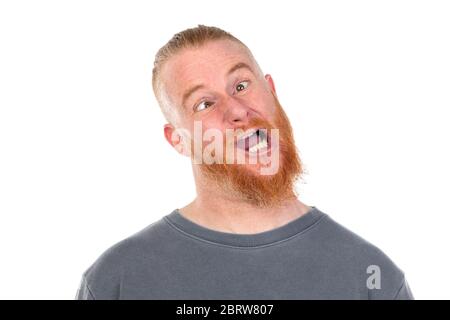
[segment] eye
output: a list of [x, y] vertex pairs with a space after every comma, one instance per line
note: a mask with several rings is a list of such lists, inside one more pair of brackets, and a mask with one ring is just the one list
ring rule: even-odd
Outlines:
[[236, 87], [236, 91], [239, 92], [246, 89], [248, 87], [249, 83], [249, 81], [242, 81], [238, 83]]
[[195, 111], [201, 111], [213, 105], [213, 103], [208, 101], [203, 101], [201, 102], [194, 107]]

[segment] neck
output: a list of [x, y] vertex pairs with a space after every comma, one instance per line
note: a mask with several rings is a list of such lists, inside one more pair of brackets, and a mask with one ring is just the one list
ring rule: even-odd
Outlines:
[[190, 203], [184, 207], [179, 209], [180, 213], [187, 218], [192, 221], [207, 228], [223, 232], [227, 232], [241, 234], [252, 234], [267, 231], [284, 225], [308, 212], [312, 208], [299, 201], [295, 196], [284, 201], [275, 207], [261, 207], [255, 206], [235, 197], [231, 197], [225, 192], [220, 187], [203, 180], [197, 175], [196, 180], [197, 197]]

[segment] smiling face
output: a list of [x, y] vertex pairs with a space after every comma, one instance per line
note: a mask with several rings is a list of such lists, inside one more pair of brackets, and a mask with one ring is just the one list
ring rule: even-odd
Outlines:
[[[225, 148], [215, 148], [213, 155], [227, 163], [200, 164], [201, 172], [207, 177], [232, 191], [245, 196], [248, 201], [262, 205], [294, 195], [292, 189], [294, 181], [301, 172], [301, 165], [297, 155], [289, 122], [277, 99], [272, 78], [268, 75], [264, 76], [249, 50], [235, 41], [226, 39], [207, 42], [199, 47], [183, 49], [168, 60], [161, 69], [161, 82], [167, 104], [171, 105], [172, 111], [177, 113], [177, 126], [185, 129], [189, 134], [189, 144], [180, 144], [174, 133], [175, 127], [169, 124], [165, 126], [165, 137], [178, 150], [193, 157], [202, 158], [211, 140], [204, 139], [204, 134], [209, 131], [221, 134], [224, 140], [217, 143]], [[267, 176], [260, 176], [260, 168], [268, 165], [261, 160], [262, 153], [271, 156], [272, 163], [276, 154], [279, 169]], [[225, 158], [230, 147], [245, 156], [245, 163], [228, 163]], [[271, 129], [278, 129], [280, 139], [273, 139]], [[201, 123], [201, 136], [195, 134], [197, 125]], [[227, 132], [232, 132], [235, 139], [227, 140]], [[194, 147], [196, 143], [201, 145], [200, 153]], [[248, 159], [255, 156], [256, 162], [251, 163]]]

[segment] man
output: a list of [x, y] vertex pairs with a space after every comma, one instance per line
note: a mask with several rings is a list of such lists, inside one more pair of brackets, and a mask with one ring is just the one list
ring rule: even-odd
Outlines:
[[250, 50], [234, 36], [218, 28], [200, 25], [176, 34], [156, 55], [153, 72], [153, 89], [159, 104], [168, 122], [164, 127], [165, 138], [180, 154], [191, 157], [197, 192], [197, 197], [189, 204], [172, 212], [133, 235], [109, 248], [84, 273], [76, 298], [81, 299], [413, 299], [403, 272], [380, 250], [345, 228], [314, 206], [309, 206], [299, 201], [294, 185], [303, 172], [303, 167], [296, 150], [290, 123], [278, 100], [273, 78], [268, 74], [264, 75]]

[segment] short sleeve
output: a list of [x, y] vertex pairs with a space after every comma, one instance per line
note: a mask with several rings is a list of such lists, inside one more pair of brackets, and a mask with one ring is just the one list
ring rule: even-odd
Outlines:
[[406, 279], [405, 278], [401, 287], [397, 293], [394, 299], [395, 300], [414, 300], [414, 298], [411, 290]]
[[83, 275], [78, 289], [75, 298], [75, 300], [95, 300], [95, 298], [91, 292], [88, 285], [87, 281], [84, 275]]

